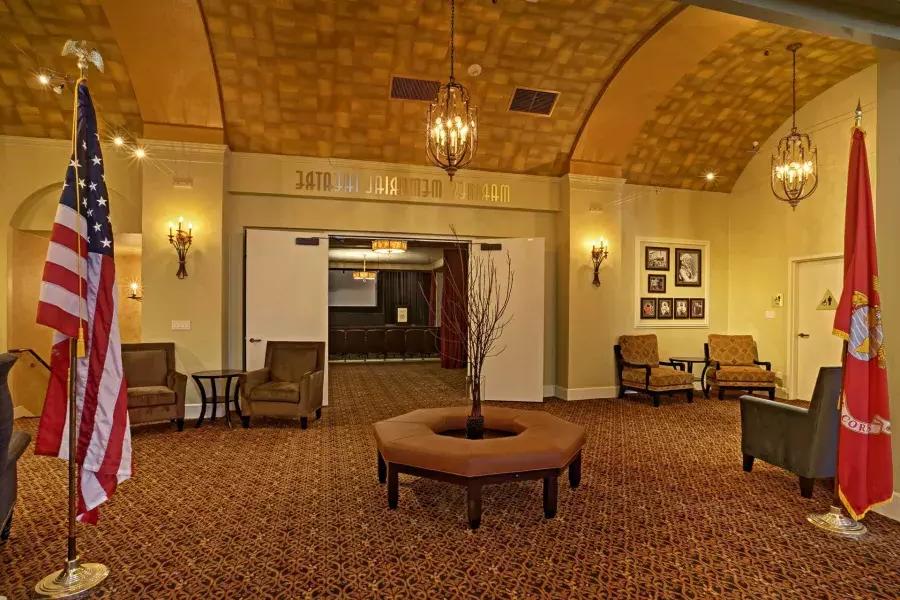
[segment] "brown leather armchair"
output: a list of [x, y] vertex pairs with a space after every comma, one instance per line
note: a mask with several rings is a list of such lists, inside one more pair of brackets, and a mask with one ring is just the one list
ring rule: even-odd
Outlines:
[[242, 403], [242, 420], [245, 428], [249, 427], [253, 415], [294, 418], [299, 417], [302, 430], [307, 428], [309, 416], [315, 414], [316, 418], [320, 418], [323, 398], [325, 355], [325, 343], [306, 341], [268, 341], [266, 347], [265, 368], [247, 373], [241, 387]]
[[0, 354], [0, 541], [6, 541], [9, 537], [12, 524], [13, 510], [17, 495], [17, 461], [23, 454], [30, 442], [31, 437], [27, 432], [13, 430], [13, 407], [7, 381], [9, 372], [17, 359], [16, 355], [10, 353]]
[[129, 420], [132, 425], [169, 420], [175, 420], [179, 432], [183, 430], [185, 411], [186, 375], [177, 372], [175, 368], [175, 348], [173, 342], [161, 343], [136, 343], [122, 344], [123, 369], [128, 386], [127, 391]]

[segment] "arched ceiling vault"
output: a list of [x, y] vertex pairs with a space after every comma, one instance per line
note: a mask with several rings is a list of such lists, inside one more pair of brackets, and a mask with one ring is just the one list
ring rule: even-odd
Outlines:
[[[226, 143], [237, 151], [424, 164], [424, 102], [389, 99], [391, 75], [444, 81], [447, 76], [447, 7], [439, 0], [333, 0], [156, 0], [147, 3], [130, 0], [0, 0], [0, 134], [68, 138], [71, 97], [54, 95], [35, 84], [32, 70], [41, 65], [72, 72], [71, 60], [57, 57], [66, 38], [90, 38], [104, 54], [108, 72], [92, 76], [92, 90], [106, 122], [147, 138]], [[801, 41], [799, 99], [801, 104], [876, 60], [873, 48], [664, 0], [541, 0], [536, 3], [516, 1], [457, 0], [457, 75], [469, 88], [480, 111], [480, 149], [472, 168], [547, 175], [571, 172], [621, 176], [634, 183], [702, 189], [705, 169], [719, 172], [719, 189], [729, 189], [752, 156], [748, 151], [753, 140], [764, 141], [790, 113], [790, 56], [783, 49], [789, 41]], [[516, 86], [561, 92], [550, 118], [509, 112], [509, 101]], [[465, 73], [474, 62], [484, 69], [478, 78]]]

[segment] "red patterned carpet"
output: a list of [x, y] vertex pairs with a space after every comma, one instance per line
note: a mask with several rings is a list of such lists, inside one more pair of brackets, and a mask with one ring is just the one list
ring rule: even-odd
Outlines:
[[[112, 573], [97, 598], [710, 598], [900, 598], [900, 524], [875, 514], [866, 520], [872, 534], [862, 542], [834, 539], [805, 524], [806, 513], [828, 507], [829, 492], [817, 487], [813, 500], [801, 499], [795, 477], [759, 462], [750, 475], [741, 472], [738, 402], [731, 400], [668, 401], [656, 410], [648, 402], [615, 400], [545, 403], [541, 408], [587, 427], [582, 487], [574, 492], [562, 481], [557, 519], [543, 520], [540, 482], [526, 482], [485, 488], [483, 526], [476, 533], [467, 530], [463, 489], [401, 475], [400, 509], [388, 511], [384, 488], [377, 483], [371, 422], [415, 408], [463, 403], [462, 374], [427, 365], [335, 365], [332, 371], [331, 406], [304, 432], [297, 423], [260, 420], [251, 430], [228, 429], [220, 422], [180, 433], [164, 425], [137, 428], [133, 437], [136, 474], [103, 510], [99, 527], [80, 529], [83, 556], [110, 565]], [[12, 539], [0, 549], [0, 595], [24, 599], [38, 578], [59, 566], [65, 551], [65, 470], [62, 461], [33, 456], [30, 449], [20, 465], [20, 493]], [[17, 423], [33, 432], [34, 420]]]

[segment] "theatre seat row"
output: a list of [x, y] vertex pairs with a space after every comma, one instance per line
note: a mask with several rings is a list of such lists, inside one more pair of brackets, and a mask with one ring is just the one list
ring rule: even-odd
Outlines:
[[440, 328], [402, 327], [379, 327], [377, 328], [334, 328], [329, 331], [329, 356], [334, 359], [367, 358], [422, 358], [440, 355]]

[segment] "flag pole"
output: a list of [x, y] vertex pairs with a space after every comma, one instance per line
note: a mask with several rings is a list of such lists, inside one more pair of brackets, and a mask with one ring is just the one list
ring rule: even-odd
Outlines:
[[[77, 432], [76, 373], [79, 341], [83, 343], [83, 325], [79, 323], [77, 336], [69, 340], [69, 368], [67, 380], [68, 428], [68, 482], [67, 557], [63, 568], [46, 576], [35, 585], [35, 595], [39, 598], [82, 598], [92, 589], [105, 580], [110, 570], [101, 563], [82, 563], [77, 553], [77, 539], [76, 526], [78, 473], [77, 456]], [[77, 158], [78, 108], [79, 84], [87, 79], [89, 60], [85, 43], [79, 49], [69, 40], [63, 50], [63, 55], [73, 53], [77, 56], [80, 75], [74, 87], [74, 97], [72, 139], [72, 154], [74, 162], [74, 186], [77, 215], [74, 231], [80, 232], [82, 211], [78, 173], [79, 163]], [[82, 287], [84, 279], [81, 272], [83, 259], [80, 233], [77, 243], [79, 286], [79, 314], [81, 310]]]
[[[845, 537], [857, 538], [867, 534], [867, 529], [865, 525], [849, 516], [844, 514], [839, 489], [840, 427], [840, 422], [844, 402], [845, 378], [842, 376], [841, 391], [837, 407], [839, 414], [838, 430], [835, 447], [835, 471], [831, 506], [827, 513], [812, 513], [807, 516], [807, 520], [813, 525], [831, 533]], [[862, 119], [863, 113], [859, 99], [855, 112], [855, 124], [853, 130], [862, 130]], [[848, 350], [848, 341], [844, 340], [842, 347], [842, 372], [845, 374]]]

